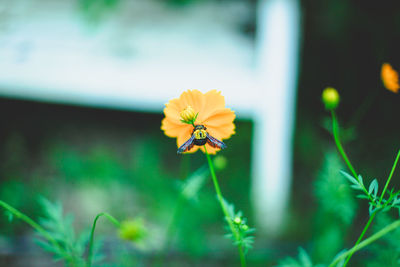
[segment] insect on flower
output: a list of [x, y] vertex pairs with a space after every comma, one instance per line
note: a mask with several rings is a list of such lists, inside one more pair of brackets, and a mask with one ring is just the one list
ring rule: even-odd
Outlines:
[[178, 98], [171, 99], [166, 105], [164, 109], [165, 118], [162, 121], [161, 128], [166, 136], [176, 139], [178, 154], [185, 153], [193, 153], [200, 150], [209, 154], [215, 154], [220, 150], [227, 147], [222, 141], [231, 137], [235, 132], [235, 123], [234, 125], [235, 112], [225, 106], [225, 99], [220, 92], [213, 90], [203, 93], [198, 90], [187, 90], [181, 94]]
[[207, 131], [206, 130], [207, 128], [203, 125], [196, 125], [193, 130], [192, 136], [181, 146], [179, 148], [176, 153], [180, 154], [186, 152], [193, 148], [194, 145], [201, 146], [205, 145], [206, 143], [210, 145], [211, 147], [216, 148], [222, 149], [226, 148], [226, 144], [221, 141], [209, 135]]

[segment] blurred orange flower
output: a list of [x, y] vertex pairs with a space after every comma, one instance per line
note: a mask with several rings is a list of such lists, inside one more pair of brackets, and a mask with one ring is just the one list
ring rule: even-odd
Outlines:
[[393, 69], [391, 65], [387, 63], [385, 63], [382, 65], [381, 74], [381, 78], [385, 87], [389, 90], [395, 93], [397, 93], [398, 92], [400, 88], [399, 81], [399, 77], [397, 71]]
[[[177, 146], [178, 148], [190, 138], [194, 129], [193, 125], [183, 121], [190, 121], [190, 117], [194, 119], [194, 125], [203, 125], [207, 128], [207, 132], [213, 137], [221, 141], [227, 139], [235, 133], [235, 125], [233, 122], [235, 118], [234, 112], [230, 109], [225, 107], [225, 100], [221, 93], [215, 90], [212, 90], [204, 94], [197, 90], [189, 90], [182, 93], [180, 97], [169, 101], [164, 109], [165, 118], [162, 121], [161, 128], [168, 137], [177, 138]], [[210, 154], [214, 154], [220, 149], [211, 147], [209, 144], [206, 144], [207, 152]], [[188, 152], [191, 153], [196, 152], [199, 148], [204, 152], [204, 146], [195, 146]], [[192, 115], [196, 113], [196, 117]]]

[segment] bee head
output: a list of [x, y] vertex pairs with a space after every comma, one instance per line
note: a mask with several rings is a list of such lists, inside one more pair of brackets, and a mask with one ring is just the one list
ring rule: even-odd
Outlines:
[[194, 131], [199, 130], [206, 130], [207, 128], [203, 125], [196, 125], [194, 129]]

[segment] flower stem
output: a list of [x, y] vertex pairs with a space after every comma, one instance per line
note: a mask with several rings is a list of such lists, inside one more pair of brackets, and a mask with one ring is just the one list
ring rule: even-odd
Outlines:
[[[210, 156], [207, 151], [206, 146], [204, 146], [205, 152], [207, 159], [210, 171], [214, 185], [219, 203], [227, 221], [230, 229], [233, 235], [238, 242], [239, 238], [239, 235], [234, 226], [232, 220], [231, 220], [226, 206], [225, 205], [221, 191], [219, 185], [215, 172], [213, 164]], [[238, 245], [239, 254], [242, 267], [246, 267], [246, 262], [244, 253], [243, 249], [241, 245]]]
[[[354, 246], [357, 246], [361, 241], [368, 229], [373, 220], [374, 219], [377, 212], [378, 211], [376, 211], [372, 213], [367, 223], [364, 227], [362, 232], [356, 242]], [[344, 264], [343, 263], [343, 267], [345, 267], [349, 261], [352, 256], [354, 252], [350, 252], [352, 253], [349, 253]]]
[[117, 227], [120, 227], [120, 222], [112, 216], [109, 214], [105, 212], [102, 212], [97, 215], [94, 220], [91, 231], [89, 245], [88, 249], [87, 266], [90, 267], [92, 263], [93, 249], [94, 233], [96, 226], [97, 220], [102, 216], [104, 216], [110, 221]]
[[[355, 178], [357, 179], [358, 175], [344, 150], [342, 145], [340, 141], [339, 131], [339, 127], [335, 112], [332, 109], [331, 113], [332, 119], [332, 129], [335, 142], [338, 150], [345, 162]], [[370, 217], [362, 232], [359, 237], [354, 246], [357, 246], [361, 241], [373, 220], [376, 214], [376, 212], [374, 212]], [[345, 267], [348, 262], [352, 256], [354, 252], [346, 254], [348, 255], [348, 256], [343, 266]], [[366, 191], [365, 187], [363, 191]]]
[[5, 209], [11, 213], [16, 217], [22, 220], [28, 224], [38, 232], [45, 238], [61, 253], [67, 257], [65, 258], [69, 258], [68, 256], [62, 248], [54, 238], [41, 226], [29, 217], [5, 202], [0, 200], [0, 206], [1, 206]]
[[339, 130], [338, 122], [334, 110], [331, 111], [332, 121], [332, 128], [335, 142], [340, 154], [344, 160], [346, 164], [352, 173], [355, 178], [357, 179], [358, 176], [356, 171], [355, 170], [348, 157], [344, 150], [342, 145], [340, 141]]
[[[400, 150], [399, 150], [395, 160], [388, 178], [385, 185], [378, 203], [378, 205], [380, 205], [391, 179], [394, 173], [394, 171], [396, 167], [400, 157]], [[355, 246], [359, 244], [361, 241], [363, 237], [373, 220], [378, 211], [377, 209], [375, 212], [373, 212], [363, 230], [356, 243], [355, 242]], [[350, 253], [346, 259], [346, 260], [343, 266], [346, 266], [351, 257], [352, 257], [353, 253]]]
[[360, 243], [354, 246], [349, 250], [344, 253], [335, 259], [333, 261], [329, 266], [330, 267], [334, 267], [342, 260], [346, 257], [351, 255], [357, 251], [365, 247], [370, 244], [392, 231], [399, 227], [400, 227], [400, 220], [398, 220], [394, 222], [385, 227], [378, 232], [366, 239]]
[[397, 154], [396, 158], [392, 167], [391, 171], [387, 180], [384, 188], [382, 192], [381, 196], [379, 200], [379, 204], [380, 204], [384, 196], [386, 189], [387, 191], [388, 184], [389, 184], [394, 172], [400, 157], [400, 149]]

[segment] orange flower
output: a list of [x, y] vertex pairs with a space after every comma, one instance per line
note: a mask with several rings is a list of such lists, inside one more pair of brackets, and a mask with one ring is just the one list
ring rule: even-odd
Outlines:
[[386, 63], [385, 62], [382, 66], [381, 73], [381, 78], [385, 87], [389, 90], [395, 93], [397, 93], [398, 92], [400, 88], [399, 81], [399, 77], [397, 71], [396, 71], [392, 68], [390, 64]]
[[[188, 140], [191, 138], [194, 127], [187, 122], [193, 119], [195, 125], [204, 125], [207, 129], [206, 131], [213, 137], [221, 141], [228, 138], [235, 133], [235, 125], [233, 122], [235, 118], [234, 112], [230, 109], [225, 107], [225, 99], [218, 91], [212, 90], [204, 94], [197, 90], [189, 90], [182, 93], [180, 97], [169, 101], [164, 109], [165, 118], [162, 121], [161, 128], [168, 137], [177, 138], [177, 146], [178, 148]], [[214, 154], [220, 149], [211, 147], [209, 144], [206, 144], [207, 152], [210, 154]], [[204, 146], [194, 146], [188, 153], [196, 152], [199, 148], [204, 152]]]

